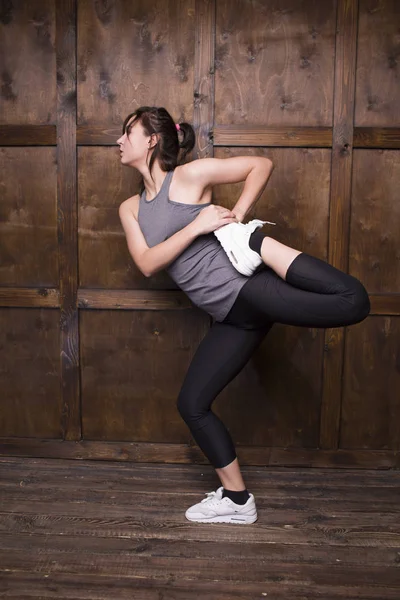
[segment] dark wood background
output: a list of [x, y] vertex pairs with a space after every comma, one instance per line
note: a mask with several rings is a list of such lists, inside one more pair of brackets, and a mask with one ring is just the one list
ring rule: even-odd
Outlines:
[[[253, 154], [271, 158], [276, 167], [264, 193], [248, 217], [277, 221], [273, 235], [282, 242], [319, 257], [361, 279], [371, 296], [372, 314], [359, 325], [325, 330], [276, 325], [245, 368], [215, 400], [213, 407], [233, 435], [241, 465], [400, 467], [400, 152], [400, 3], [396, 0], [125, 0], [36, 0], [0, 3], [2, 74], [1, 100], [0, 347], [0, 455], [15, 455], [208, 464], [176, 409], [176, 398], [192, 356], [211, 323], [210, 316], [193, 305], [164, 272], [145, 279], [130, 258], [118, 213], [118, 204], [138, 190], [138, 172], [121, 166], [116, 142], [125, 116], [143, 104], [165, 106], [176, 121], [193, 123], [198, 139], [191, 158]], [[236, 202], [243, 184], [214, 187], [214, 202], [230, 207]]]

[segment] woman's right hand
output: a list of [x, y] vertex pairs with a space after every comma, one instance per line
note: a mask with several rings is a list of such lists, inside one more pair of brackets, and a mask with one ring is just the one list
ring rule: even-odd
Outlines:
[[200, 235], [212, 232], [229, 223], [238, 222], [236, 215], [230, 210], [222, 206], [211, 204], [200, 211], [196, 218], [192, 222], [196, 229], [198, 235]]

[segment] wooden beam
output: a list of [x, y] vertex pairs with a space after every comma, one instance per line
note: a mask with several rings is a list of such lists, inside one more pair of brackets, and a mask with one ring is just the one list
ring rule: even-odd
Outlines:
[[[77, 292], [77, 304], [79, 309], [95, 309], [132, 310], [136, 309], [149, 310], [181, 310], [196, 307], [182, 290], [150, 290], [79, 288]], [[0, 289], [0, 307], [37, 307], [60, 308], [59, 290], [55, 288], [39, 287], [40, 288], [9, 287]], [[400, 316], [400, 294], [392, 293], [373, 294], [369, 294], [371, 305], [371, 315]]]
[[270, 127], [250, 126], [224, 125], [222, 126], [215, 126], [213, 132], [214, 146], [247, 146], [256, 147], [260, 146], [277, 147], [332, 147], [332, 128], [328, 127]]
[[0, 125], [0, 145], [5, 146], [55, 146], [57, 143], [57, 136], [56, 125]]
[[[213, 153], [212, 146], [275, 147], [332, 147], [332, 127], [272, 127], [225, 125], [212, 125], [212, 122], [204, 123], [204, 109], [201, 105], [205, 95], [200, 93], [199, 88], [194, 91], [194, 100], [195, 108], [200, 114], [197, 118], [197, 126], [201, 128], [202, 140], [197, 139], [197, 154], [204, 157], [204, 148], [208, 157]], [[0, 146], [51, 146], [57, 144], [57, 131], [55, 125], [0, 125]], [[360, 127], [354, 128], [353, 143], [354, 148], [400, 149], [400, 128]], [[104, 128], [93, 126], [76, 126], [76, 141], [78, 146], [117, 146], [115, 141], [121, 134], [121, 129], [116, 127]], [[205, 81], [201, 81], [203, 88]]]
[[[353, 120], [355, 97], [356, 58], [357, 44], [358, 0], [338, 0], [337, 13], [335, 67], [334, 114], [333, 129], [333, 144], [331, 156], [331, 177], [328, 262], [337, 268], [346, 272], [348, 268], [352, 163], [353, 131]], [[325, 348], [323, 364], [323, 386], [320, 425], [320, 448], [338, 449], [339, 440], [341, 393], [345, 338], [345, 327], [329, 328], [325, 331]]]
[[56, 5], [56, 53], [57, 75], [57, 152], [58, 160], [57, 183], [57, 219], [59, 250], [60, 323], [60, 344], [62, 411], [60, 416], [63, 439], [76, 440], [81, 439], [81, 423], [79, 389], [79, 354], [77, 292], [78, 258], [76, 139], [76, 52], [77, 34], [76, 25], [77, 11], [76, 0], [60, 0]]
[[[208, 157], [214, 157], [213, 141], [211, 133], [214, 121], [214, 79], [216, 21], [216, 0], [195, 0], [195, 42], [194, 65], [194, 82], [193, 127], [196, 132], [196, 144], [193, 150], [193, 159]], [[212, 326], [212, 317], [209, 315], [209, 326]]]
[[[77, 442], [49, 439], [25, 438], [10, 438], [0, 438], [0, 456], [27, 456], [31, 458], [39, 458], [119, 461], [141, 463], [198, 464], [210, 466], [209, 462], [199, 447], [191, 440], [187, 444], [136, 442], [119, 442], [82, 440]], [[242, 466], [281, 467], [320, 467], [336, 469], [340, 468], [373, 469], [385, 469], [400, 468], [400, 453], [393, 450], [346, 449], [326, 450], [310, 448], [253, 446], [238, 446], [237, 451], [239, 461]]]

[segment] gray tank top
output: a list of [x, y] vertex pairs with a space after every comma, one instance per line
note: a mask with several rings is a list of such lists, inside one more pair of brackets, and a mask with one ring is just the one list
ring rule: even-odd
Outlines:
[[[248, 279], [234, 268], [213, 232], [199, 236], [165, 269], [172, 279], [189, 298], [191, 302], [208, 313], [217, 321], [222, 321], [233, 305], [241, 289]], [[169, 199], [169, 190], [174, 170], [167, 172], [159, 193], [151, 200], [147, 202], [145, 189], [140, 197], [138, 216], [138, 222], [148, 246], [152, 247], [164, 241], [186, 226], [196, 218], [200, 211], [211, 203], [194, 205], [175, 202]]]

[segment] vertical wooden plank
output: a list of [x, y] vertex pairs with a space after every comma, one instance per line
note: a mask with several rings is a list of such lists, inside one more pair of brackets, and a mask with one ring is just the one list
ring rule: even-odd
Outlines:
[[[339, 269], [347, 272], [348, 266], [352, 160], [353, 134], [353, 121], [355, 94], [358, 6], [358, 0], [338, 0], [337, 13], [335, 68], [333, 140], [331, 164], [331, 184], [328, 262]], [[344, 356], [345, 328], [330, 328], [325, 331], [325, 349], [323, 369], [324, 378], [321, 411], [320, 434], [320, 448], [338, 448], [343, 364]]]
[[63, 405], [61, 425], [64, 439], [77, 440], [81, 439], [81, 420], [79, 406], [79, 360], [77, 292], [77, 195], [76, 172], [76, 33], [77, 9], [76, 0], [59, 0], [56, 4], [56, 54], [57, 76], [57, 157], [58, 163], [57, 186], [57, 217], [59, 253], [60, 321], [60, 343], [61, 381]]
[[[194, 84], [193, 126], [196, 133], [196, 144], [193, 150], [193, 159], [208, 157], [213, 157], [214, 153], [213, 140], [214, 109], [215, 93], [214, 81], [215, 65], [216, 6], [216, 0], [196, 0], [195, 7], [195, 51]], [[210, 315], [209, 321], [211, 327], [213, 319]]]
[[195, 9], [195, 55], [194, 78], [194, 92], [193, 125], [196, 132], [196, 145], [193, 152], [193, 158], [213, 157], [213, 137], [212, 132], [214, 117], [214, 65], [215, 57], [214, 53], [216, 20], [215, 15], [215, 0], [196, 0]]

